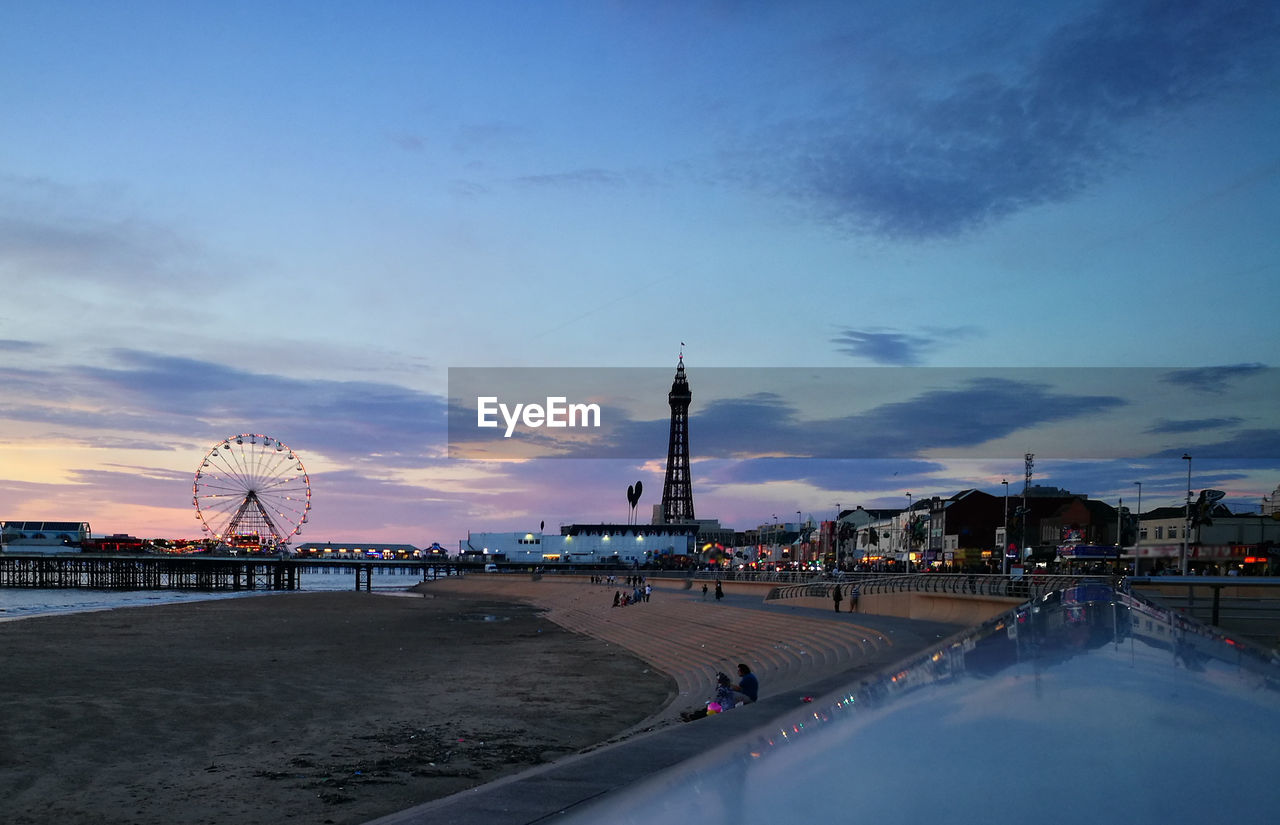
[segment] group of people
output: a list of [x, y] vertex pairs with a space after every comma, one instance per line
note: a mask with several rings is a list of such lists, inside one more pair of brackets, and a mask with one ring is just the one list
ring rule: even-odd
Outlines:
[[[617, 584], [619, 577], [611, 574], [607, 575], [592, 574], [590, 579], [593, 584], [603, 584], [609, 586], [613, 586]], [[645, 583], [645, 579], [642, 575], [637, 574], [624, 576], [624, 584], [628, 587], [638, 586]]]
[[[717, 578], [715, 581], [715, 598], [718, 602], [724, 598], [723, 584], [721, 580]], [[702, 594], [702, 598], [705, 602], [708, 592], [708, 586], [706, 582], [703, 582], [701, 590]]]
[[646, 603], [650, 601], [652, 590], [652, 585], [648, 583], [641, 585], [637, 583], [633, 587], [632, 592], [624, 594], [620, 589], [615, 591], [613, 599], [613, 607], [619, 607], [626, 606], [637, 603]]
[[740, 663], [737, 667], [740, 680], [735, 684], [725, 672], [716, 673], [717, 684], [715, 694], [702, 709], [684, 712], [680, 715], [685, 722], [711, 715], [730, 710], [736, 707], [758, 701], [759, 680], [746, 663]]

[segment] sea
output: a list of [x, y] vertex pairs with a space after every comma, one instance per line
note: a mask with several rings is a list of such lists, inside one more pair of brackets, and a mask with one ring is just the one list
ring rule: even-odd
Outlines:
[[[135, 590], [127, 591], [82, 589], [0, 588], [0, 622], [49, 615], [106, 610], [131, 607], [233, 598], [287, 597], [294, 592], [338, 592], [355, 590], [355, 578], [353, 572], [335, 570], [301, 573], [299, 591], [279, 591], [261, 590], [245, 591]], [[376, 568], [371, 582], [373, 592], [388, 594], [404, 593], [422, 580], [418, 570], [411, 573], [385, 572]]]

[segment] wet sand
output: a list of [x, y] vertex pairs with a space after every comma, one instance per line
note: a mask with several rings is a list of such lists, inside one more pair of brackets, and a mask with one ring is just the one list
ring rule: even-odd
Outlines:
[[14, 825], [95, 823], [247, 825], [254, 823], [359, 823], [504, 776], [608, 740], [659, 712], [675, 694], [672, 680], [618, 646], [564, 630], [528, 604], [478, 593], [441, 591], [413, 597], [354, 593], [291, 594], [33, 618], [0, 625], [0, 821]]

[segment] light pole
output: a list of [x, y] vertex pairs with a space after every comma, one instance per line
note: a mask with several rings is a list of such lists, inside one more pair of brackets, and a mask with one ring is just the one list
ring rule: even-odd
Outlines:
[[1002, 563], [1001, 568], [1002, 575], [1008, 575], [1008, 557], [1007, 553], [1008, 543], [1008, 508], [1009, 482], [1006, 480], [1001, 480], [1004, 487], [1004, 507], [1003, 530], [1003, 538], [1000, 549], [1001, 559]]
[[[1265, 515], [1269, 498], [1264, 495], [1261, 499], [1259, 514], [1259, 535], [1256, 544], [1255, 556], [1266, 558], [1267, 554], [1264, 548], [1263, 542], [1265, 535]], [[1267, 563], [1267, 570], [1271, 569], [1270, 561]]]
[[1186, 575], [1188, 564], [1188, 550], [1189, 534], [1191, 523], [1190, 507], [1191, 503], [1191, 465], [1192, 457], [1185, 453], [1181, 458], [1187, 462], [1187, 487], [1185, 503], [1185, 519], [1179, 569], [1180, 575]]
[[1140, 564], [1138, 547], [1141, 535], [1141, 509], [1142, 481], [1134, 482], [1138, 489], [1138, 494], [1136, 515], [1135, 528], [1134, 557], [1134, 576], [1139, 575], [1139, 566]]
[[1123, 517], [1124, 510], [1122, 497], [1118, 499], [1117, 516], [1117, 522], [1116, 553], [1115, 562], [1113, 568], [1113, 573], [1118, 575], [1122, 545]]
[[839, 569], [841, 564], [839, 540], [838, 535], [839, 532], [840, 504], [836, 502], [835, 509], [835, 520], [833, 521], [832, 538], [833, 557], [836, 569]]
[[906, 573], [910, 574], [911, 537], [910, 533], [911, 527], [911, 514], [912, 494], [907, 491], [908, 506], [904, 523], [903, 534], [905, 554], [905, 569]]
[[[801, 511], [797, 511], [797, 544], [801, 544], [802, 534], [803, 536], [802, 528], [800, 523], [802, 515]], [[807, 557], [805, 561], [808, 561]]]

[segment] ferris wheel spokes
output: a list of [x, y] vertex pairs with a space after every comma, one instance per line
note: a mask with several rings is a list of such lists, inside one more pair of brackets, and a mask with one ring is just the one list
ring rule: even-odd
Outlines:
[[280, 440], [261, 434], [242, 434], [219, 441], [210, 449], [196, 471], [193, 487], [193, 502], [204, 531], [222, 543], [241, 544], [256, 542], [262, 547], [286, 545], [308, 520], [311, 492], [308, 476], [300, 458]]

